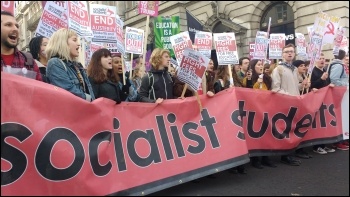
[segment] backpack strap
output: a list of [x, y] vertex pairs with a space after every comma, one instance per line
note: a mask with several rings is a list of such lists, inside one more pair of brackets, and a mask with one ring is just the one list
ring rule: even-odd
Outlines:
[[[328, 73], [330, 77], [331, 67], [334, 65], [339, 63], [333, 63], [329, 65], [329, 72]], [[345, 69], [343, 64], [341, 64], [343, 68], [342, 67], [342, 71], [340, 77], [341, 79], [344, 73]]]
[[20, 53], [24, 56], [25, 60], [25, 65], [29, 70], [33, 70], [34, 69], [33, 65], [34, 67], [34, 59], [32, 55], [32, 54], [25, 52], [20, 51]]

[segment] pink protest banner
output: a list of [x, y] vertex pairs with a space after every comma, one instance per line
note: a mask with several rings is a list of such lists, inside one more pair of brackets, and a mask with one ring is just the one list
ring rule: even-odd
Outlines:
[[207, 32], [197, 31], [195, 35], [195, 40], [194, 40], [196, 47], [197, 45], [197, 50], [202, 54], [209, 58], [211, 57], [212, 43], [212, 33]]
[[[343, 139], [344, 123], [348, 125], [348, 113], [342, 113], [343, 106], [342, 101], [347, 87], [326, 87], [314, 92], [297, 97], [265, 91], [259, 91], [246, 88], [229, 88], [210, 98], [205, 95], [200, 96], [204, 107], [202, 112], [198, 113], [195, 97], [165, 100], [161, 105], [147, 103], [123, 102], [117, 105], [112, 100], [101, 98], [88, 102], [65, 90], [52, 85], [23, 77], [1, 72], [1, 83], [4, 87], [1, 92], [1, 194], [5, 196], [78, 196], [126, 195], [135, 196], [145, 195], [249, 162], [249, 157], [256, 156], [285, 155], [293, 152], [296, 148], [328, 143], [333, 143]], [[264, 105], [256, 105], [256, 97]]]
[[214, 43], [215, 45], [218, 62], [219, 66], [220, 65], [238, 64], [239, 63], [235, 35], [234, 33], [214, 33]]
[[266, 55], [269, 41], [268, 38], [268, 33], [266, 32], [261, 31], [257, 31], [256, 37], [255, 40], [255, 47], [254, 52], [253, 59], [266, 59]]
[[138, 54], [143, 54], [144, 34], [144, 30], [130, 27], [126, 27], [125, 36], [125, 52], [129, 53]]
[[153, 16], [153, 17], [158, 16], [158, 11], [159, 1], [139, 1], [138, 4], [138, 10], [139, 14], [143, 14]]
[[46, 2], [44, 10], [40, 20], [37, 27], [35, 36], [39, 36], [40, 35], [45, 37], [50, 38], [53, 33], [62, 28], [68, 28], [68, 18], [66, 9], [67, 7], [67, 2], [65, 1], [61, 3], [56, 3], [53, 1], [49, 1], [47, 2]]
[[77, 32], [78, 35], [84, 37], [92, 37], [92, 31], [90, 27], [89, 15], [88, 11], [87, 2], [85, 1], [68, 1], [68, 14], [69, 18], [68, 23], [68, 27], [72, 29]]
[[197, 91], [199, 88], [202, 81], [202, 78], [207, 67], [209, 63], [209, 58], [208, 58], [198, 51], [189, 48], [185, 48], [184, 51], [182, 60], [180, 66], [178, 70], [177, 76], [179, 80], [189, 85], [192, 89]]
[[186, 31], [172, 36], [170, 37], [170, 41], [175, 54], [175, 57], [179, 66], [181, 63], [182, 59], [185, 48], [189, 48], [192, 49], [192, 42], [190, 39], [188, 31]]
[[254, 52], [255, 48], [255, 41], [253, 42], [249, 42], [249, 58], [252, 59], [253, 59]]
[[114, 6], [110, 6], [99, 4], [90, 4], [91, 29], [93, 32], [92, 42], [107, 43], [115, 43], [116, 41], [117, 34], [116, 21], [116, 7]]
[[303, 59], [307, 59], [308, 55], [307, 57], [306, 45], [307, 47], [306, 42], [304, 34], [299, 33], [295, 33], [296, 39], [296, 44], [297, 56]]
[[282, 59], [282, 50], [285, 45], [285, 34], [270, 34], [269, 52], [269, 59]]
[[13, 14], [15, 13], [15, 1], [1, 1], [1, 11], [7, 11]]

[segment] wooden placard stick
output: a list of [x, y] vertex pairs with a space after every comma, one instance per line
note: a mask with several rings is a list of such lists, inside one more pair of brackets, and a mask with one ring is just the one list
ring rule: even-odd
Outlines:
[[132, 78], [132, 74], [133, 60], [133, 53], [131, 53], [130, 67], [130, 71], [129, 78], [130, 80]]
[[200, 113], [203, 109], [199, 96], [197, 91], [195, 91], [195, 94], [197, 101], [199, 105]]
[[147, 43], [149, 28], [149, 23], [150, 17], [151, 16], [147, 15], [146, 24], [145, 29], [146, 27], [145, 32], [144, 45], [143, 52], [142, 65], [145, 66], [147, 47]]
[[234, 85], [233, 80], [232, 74], [231, 65], [226, 65], [228, 66], [228, 70], [229, 74], [230, 85]]
[[121, 57], [122, 65], [123, 79], [123, 85], [126, 85], [125, 74], [125, 70], [124, 65], [125, 67], [124, 63], [124, 59], [123, 54]]
[[182, 92], [181, 96], [183, 99], [188, 86], [187, 82], [184, 87]]

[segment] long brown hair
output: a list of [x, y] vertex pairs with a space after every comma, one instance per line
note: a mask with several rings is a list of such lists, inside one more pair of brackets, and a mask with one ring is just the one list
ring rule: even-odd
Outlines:
[[[260, 61], [262, 60], [254, 59], [249, 62], [249, 69], [252, 69], [252, 84], [254, 85], [257, 81], [259, 77], [259, 74], [256, 72], [255, 67], [259, 61]], [[272, 82], [272, 78], [267, 74], [264, 73], [264, 69], [263, 72], [263, 83], [265, 83], [269, 91], [271, 88]]]
[[111, 56], [111, 52], [107, 49], [105, 47], [94, 52], [91, 58], [91, 60], [88, 66], [87, 71], [88, 76], [93, 79], [96, 83], [102, 83], [108, 80], [110, 80], [114, 82], [118, 82], [114, 76], [114, 73], [112, 69], [107, 71], [107, 75], [106, 76], [103, 72], [103, 67], [101, 63], [101, 58]]
[[226, 66], [222, 65], [219, 65], [217, 69], [217, 71], [215, 77], [215, 82], [219, 80], [220, 79], [222, 79], [224, 83], [224, 87], [229, 84], [226, 84], [229, 82], [228, 67], [229, 66], [224, 65]]

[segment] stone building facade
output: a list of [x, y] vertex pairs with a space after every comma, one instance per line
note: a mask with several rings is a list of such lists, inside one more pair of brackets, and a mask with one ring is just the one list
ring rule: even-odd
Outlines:
[[[205, 31], [210, 31], [214, 33], [229, 32], [235, 32], [239, 56], [248, 56], [249, 50], [249, 42], [254, 41], [257, 30], [267, 30], [268, 17], [272, 17], [271, 33], [285, 33], [290, 36], [288, 42], [294, 43], [294, 32], [303, 33], [308, 41], [307, 30], [307, 26], [313, 25], [316, 15], [320, 10], [330, 15], [341, 17], [340, 25], [346, 28], [346, 36], [349, 37], [349, 2], [343, 1], [160, 1], [159, 10], [159, 16], [180, 16], [180, 31], [187, 31], [186, 13], [186, 9], [200, 21], [204, 25]], [[21, 27], [21, 40], [19, 48], [25, 50], [36, 29], [38, 23], [42, 12], [42, 6], [40, 1], [18, 1], [16, 4], [16, 17]], [[146, 19], [145, 15], [139, 15], [137, 9], [137, 1], [89, 1], [89, 3], [95, 3], [116, 6], [118, 14], [124, 21], [126, 26], [145, 29], [145, 25]], [[154, 39], [153, 26], [153, 20], [151, 16], [149, 25], [150, 29], [148, 37], [148, 43], [152, 43]], [[326, 45], [322, 48], [327, 58], [332, 58], [331, 45]]]

